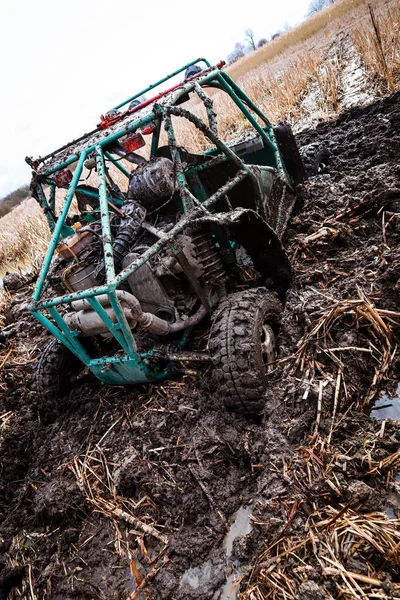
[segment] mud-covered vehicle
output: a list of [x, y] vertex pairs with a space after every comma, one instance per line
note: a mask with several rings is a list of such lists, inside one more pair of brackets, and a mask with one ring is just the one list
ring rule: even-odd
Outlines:
[[[33, 170], [32, 193], [42, 206], [53, 235], [39, 275], [29, 310], [54, 336], [42, 352], [36, 371], [36, 390], [46, 399], [63, 396], [85, 364], [104, 384], [132, 384], [160, 380], [171, 374], [177, 364], [187, 365], [188, 361], [209, 360], [225, 405], [255, 412], [262, 406], [268, 365], [275, 360], [277, 335], [284, 296], [291, 282], [290, 263], [280, 242], [295, 201], [295, 188], [306, 176], [290, 126], [284, 124], [275, 127], [219, 65], [214, 66], [199, 58], [119, 105], [103, 116], [97, 128], [41, 159], [26, 158]], [[224, 141], [219, 134], [214, 98], [219, 94], [228, 94], [246, 123], [246, 134], [237, 140]], [[193, 153], [178, 143], [176, 130], [184, 119], [206, 140], [204, 153]], [[183, 72], [185, 80], [147, 100], [143, 95]], [[97, 170], [98, 185], [87, 185], [81, 180], [84, 167]], [[110, 172], [112, 164], [128, 179], [127, 192], [123, 192]], [[56, 215], [56, 187], [67, 191], [61, 208]], [[204, 119], [196, 115], [192, 107], [203, 106]], [[136, 151], [146, 145], [148, 158]]]

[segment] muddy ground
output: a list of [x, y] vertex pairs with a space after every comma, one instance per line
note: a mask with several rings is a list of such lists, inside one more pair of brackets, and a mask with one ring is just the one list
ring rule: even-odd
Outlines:
[[[395, 478], [399, 464], [400, 429], [396, 421], [379, 421], [368, 416], [368, 408], [381, 388], [390, 388], [396, 379], [395, 356], [400, 289], [400, 93], [366, 107], [350, 109], [336, 120], [299, 134], [298, 144], [326, 143], [332, 152], [329, 166], [299, 191], [299, 200], [286, 237], [295, 276], [288, 296], [279, 340], [279, 360], [271, 370], [264, 413], [259, 422], [224, 409], [210, 379], [210, 370], [192, 372], [154, 387], [108, 388], [85, 374], [60, 409], [40, 407], [31, 386], [34, 361], [46, 335], [25, 311], [32, 285], [10, 278], [7, 283], [13, 296], [1, 340], [0, 439], [0, 598], [105, 599], [146, 598], [150, 599], [269, 598], [399, 598], [399, 484]], [[225, 540], [234, 514], [244, 510], [244, 525]]]

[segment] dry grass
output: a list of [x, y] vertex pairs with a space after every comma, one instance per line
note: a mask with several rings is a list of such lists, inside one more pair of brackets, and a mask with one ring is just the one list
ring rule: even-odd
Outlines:
[[352, 32], [353, 41], [361, 56], [371, 78], [383, 94], [400, 89], [400, 7], [397, 3], [393, 3], [389, 6], [371, 12], [370, 17], [363, 20]]
[[326, 45], [327, 35], [332, 36], [348, 27], [350, 22], [355, 20], [359, 15], [356, 9], [361, 8], [365, 12], [368, 1], [374, 5], [382, 4], [382, 0], [337, 0], [333, 5], [317, 13], [296, 27], [286, 32], [282, 33], [279, 37], [238, 61], [228, 68], [228, 73], [235, 79], [240, 80], [250, 73], [268, 63], [272, 63], [276, 59], [297, 54], [300, 49], [305, 47], [311, 50]]
[[12, 211], [0, 219], [1, 238], [0, 239], [0, 275], [4, 275], [9, 270], [13, 271], [18, 270], [23, 271], [37, 268], [48, 243], [50, 235], [47, 223], [41, 209], [38, 204], [32, 197], [23, 202]]
[[[388, 519], [387, 513], [365, 507], [365, 499], [354, 494], [349, 498], [347, 491], [348, 482], [340, 473], [340, 468], [358, 478], [363, 489], [362, 478], [377, 474], [390, 483], [400, 465], [400, 453], [396, 452], [382, 461], [376, 461], [372, 457], [376, 449], [382, 446], [381, 430], [374, 435], [370, 434], [362, 445], [356, 437], [350, 450], [344, 455], [340, 440], [333, 448], [322, 435], [315, 436], [309, 445], [299, 447], [293, 458], [284, 463], [285, 475], [292, 480], [295, 494], [282, 497], [265, 505], [259, 500], [258, 507], [262, 512], [264, 508], [276, 508], [284, 517], [282, 529], [274, 536], [267, 536], [252, 571], [246, 590], [240, 597], [244, 600], [294, 600], [301, 597], [299, 587], [306, 582], [315, 586], [314, 581], [334, 594], [328, 598], [399, 598], [400, 584], [394, 579], [391, 590], [393, 594], [387, 594], [385, 579], [381, 573], [385, 568], [395, 574], [400, 565], [400, 519]], [[269, 521], [253, 517], [253, 522], [262, 531]], [[290, 527], [300, 514], [305, 519], [303, 527]], [[279, 470], [279, 463], [271, 465], [274, 469]], [[321, 577], [311, 577], [317, 571]], [[381, 480], [376, 483], [382, 486]]]
[[[283, 537], [276, 543], [271, 544], [260, 557], [259, 574], [256, 583], [250, 584], [242, 598], [249, 600], [263, 600], [267, 598], [278, 600], [294, 600], [298, 598], [297, 591], [300, 585], [308, 579], [310, 571], [314, 571], [316, 566], [321, 572], [324, 579], [331, 579], [339, 598], [390, 598], [385, 592], [385, 580], [379, 577], [379, 571], [374, 566], [374, 561], [380, 560], [381, 564], [388, 563], [397, 568], [400, 566], [400, 537], [399, 520], [389, 520], [385, 513], [379, 512], [360, 513], [344, 505], [335, 508], [329, 505], [321, 511], [317, 511], [309, 518], [308, 533], [300, 539]], [[365, 573], [356, 572], [347, 566], [349, 559], [356, 561], [357, 557], [365, 566]], [[288, 568], [289, 556], [299, 565], [295, 568]], [[400, 590], [400, 584], [393, 583], [394, 598]]]
[[[397, 323], [400, 314], [376, 308], [360, 289], [359, 299], [339, 301], [325, 311], [308, 334], [299, 342], [295, 365], [304, 378], [306, 390], [303, 397], [305, 401], [313, 386], [318, 388], [318, 411], [315, 434], [318, 430], [318, 424], [324, 397], [328, 393], [324, 386], [329, 386], [329, 393], [333, 399], [331, 431], [327, 441], [330, 441], [340, 405], [345, 406], [355, 399], [363, 406], [371, 405], [387, 377], [395, 358], [397, 348], [392, 336], [391, 323]], [[354, 379], [354, 373], [365, 359], [365, 356], [375, 364], [365, 375], [368, 380], [368, 388], [363, 397], [359, 397], [359, 382]], [[342, 344], [343, 332], [355, 331], [354, 342]]]
[[10, 295], [7, 291], [3, 290], [0, 289], [0, 327], [3, 327], [5, 322], [5, 318], [4, 316], [5, 310], [10, 300]]
[[[302, 117], [304, 110], [302, 103], [312, 84], [316, 92], [318, 114], [324, 118], [335, 116], [340, 108], [341, 84], [341, 71], [344, 64], [340, 44], [331, 45], [338, 33], [344, 31], [352, 34], [354, 45], [359, 51], [366, 67], [374, 78], [379, 77], [381, 84], [377, 92], [386, 93], [400, 87], [399, 64], [400, 57], [399, 34], [399, 8], [394, 0], [383, 2], [379, 0], [372, 1], [383, 43], [383, 49], [386, 59], [382, 60], [366, 0], [342, 0], [307, 20], [298, 27], [283, 34], [272, 42], [240, 60], [226, 70], [238, 82], [250, 98], [260, 107], [273, 123], [287, 121], [293, 124]], [[225, 94], [213, 93], [218, 122], [219, 134], [228, 140], [239, 135], [250, 126], [239, 110]], [[187, 149], [194, 151], [202, 150], [207, 146], [201, 136], [191, 128], [181, 125], [179, 140]], [[202, 117], [206, 113], [194, 102], [191, 109]]]
[[[298, 343], [298, 351], [290, 360], [290, 368], [297, 370], [306, 389], [302, 399], [306, 399], [312, 387], [319, 389], [314, 430], [305, 444], [299, 447], [293, 456], [288, 454], [268, 465], [271, 472], [284, 473], [285, 480], [290, 483], [290, 492], [257, 503], [258, 514], [266, 516], [252, 518], [253, 522], [260, 530], [263, 540], [246, 588], [239, 596], [242, 600], [295, 600], [312, 593], [317, 597], [332, 598], [387, 599], [400, 597], [400, 583], [394, 575], [389, 592], [385, 572], [398, 573], [400, 565], [400, 519], [390, 519], [386, 513], [376, 509], [378, 501], [374, 489], [390, 488], [400, 467], [400, 454], [399, 450], [382, 457], [385, 422], [373, 432], [353, 436], [349, 445], [343, 446], [343, 431], [347, 431], [343, 409], [353, 390], [354, 381], [348, 367], [354, 355], [371, 355], [377, 366], [369, 371], [370, 385], [362, 403], [369, 402], [387, 374], [389, 365], [393, 361], [395, 348], [390, 326], [400, 314], [378, 309], [360, 292], [360, 299], [337, 302], [325, 311], [308, 334]], [[339, 331], [361, 330], [364, 344], [338, 347], [336, 340]], [[282, 524], [277, 532], [271, 535], [271, 511]], [[333, 388], [329, 405], [323, 397], [329, 385]], [[318, 430], [322, 412], [325, 424], [324, 432]], [[355, 482], [355, 491], [349, 494], [349, 481]], [[331, 427], [326, 427], [330, 413]], [[370, 495], [366, 501], [365, 489]]]

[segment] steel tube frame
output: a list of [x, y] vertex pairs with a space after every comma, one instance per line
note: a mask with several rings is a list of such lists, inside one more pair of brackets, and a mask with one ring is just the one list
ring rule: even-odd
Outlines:
[[[99, 367], [106, 365], [130, 365], [145, 381], [164, 376], [166, 372], [158, 373], [149, 368], [147, 359], [152, 356], [152, 352], [142, 355], [138, 354], [133, 336], [116, 292], [118, 286], [145, 263], [173, 241], [184, 229], [191, 220], [201, 217], [232, 189], [251, 174], [250, 168], [227, 145], [218, 138], [212, 104], [204, 93], [199, 93], [199, 87], [215, 81], [228, 93], [268, 146], [277, 152], [276, 146], [269, 135], [262, 129], [248, 109], [245, 103], [271, 128], [269, 121], [233, 82], [216, 68], [205, 75], [183, 85], [162, 105], [156, 103], [151, 113], [136, 120], [107, 137], [40, 174], [41, 180], [79, 161], [69, 187], [58, 220], [53, 224], [51, 214], [49, 224], [53, 230], [53, 234], [36, 284], [30, 309], [39, 321], [99, 376]], [[177, 174], [177, 181], [185, 213], [176, 225], [129, 266], [116, 275], [113, 258], [111, 230], [107, 194], [104, 159], [105, 155], [128, 178], [130, 173], [116, 161], [107, 150], [108, 145], [150, 123], [157, 123], [155, 135], [158, 143], [160, 126], [164, 122]], [[106, 284], [45, 301], [41, 301], [49, 268], [78, 184], [86, 158], [91, 154], [95, 155], [98, 173], [99, 199], [103, 239], [104, 260], [106, 272]], [[231, 160], [239, 169], [236, 174], [207, 199], [199, 199], [191, 192], [186, 178], [171, 119], [173, 115], [189, 118], [215, 145], [221, 153], [221, 160]], [[99, 316], [126, 354], [121, 360], [116, 356], [92, 360], [79, 341], [77, 332], [71, 331], [57, 309], [58, 305], [65, 305], [79, 299], [87, 299], [91, 307]], [[194, 90], [206, 106], [209, 126], [193, 114], [174, 105], [180, 97]], [[211, 68], [206, 59], [197, 59], [115, 107], [116, 110], [202, 60]], [[117, 322], [112, 320], [96, 298], [102, 294], [107, 294]], [[41, 201], [46, 200], [40, 181], [37, 186]], [[50, 199], [54, 202], [55, 187], [51, 186]], [[43, 315], [42, 310], [47, 310], [52, 320]], [[152, 155], [157, 151], [153, 138]]]
[[198, 58], [193, 61], [185, 65], [179, 69], [168, 75], [163, 78], [154, 84], [149, 86], [133, 96], [119, 104], [110, 110], [117, 110], [122, 107], [131, 102], [137, 98], [145, 94], [175, 76], [184, 71], [191, 66], [195, 65], [199, 62], [204, 62], [210, 69], [211, 65], [206, 59], [202, 58]]
[[55, 250], [66, 218], [72, 202], [74, 192], [82, 171], [84, 162], [87, 155], [87, 151], [83, 151], [81, 155], [67, 194], [59, 217], [55, 225], [51, 240], [41, 269], [38, 278], [33, 295], [33, 300], [38, 301], [43, 289], [45, 278], [48, 272], [53, 255]]

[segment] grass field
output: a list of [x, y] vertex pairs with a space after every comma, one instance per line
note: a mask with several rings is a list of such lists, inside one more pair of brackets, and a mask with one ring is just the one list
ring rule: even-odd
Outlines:
[[[400, 88], [400, 6], [396, 0], [376, 0], [372, 1], [375, 19], [374, 27], [366, 0], [338, 0], [331, 7], [316, 14], [297, 27], [284, 33], [273, 41], [247, 56], [228, 68], [228, 72], [245, 90], [248, 95], [260, 106], [273, 122], [284, 120], [294, 123], [301, 115], [301, 103], [312, 81], [319, 89], [321, 107], [326, 115], [333, 114], [338, 108], [340, 57], [331, 44], [341, 31], [348, 33], [362, 60], [370, 81], [376, 92], [383, 95]], [[44, 217], [35, 200], [30, 198], [0, 220], [0, 277], [12, 270], [32, 271], [38, 268], [49, 239], [49, 231]], [[213, 97], [219, 118], [219, 133], [227, 138], [240, 135], [248, 124], [230, 99], [216, 93]], [[187, 124], [180, 129], [179, 141], [191, 151], [200, 151], [206, 146], [205, 141]], [[120, 174], [117, 170], [114, 175], [118, 183], [126, 187], [126, 180], [121, 182]], [[62, 194], [59, 189], [58, 198], [60, 203]]]

